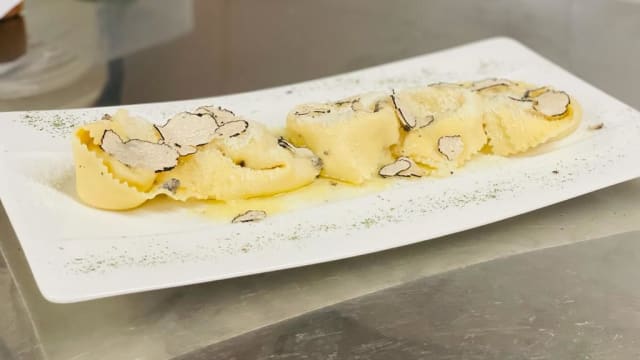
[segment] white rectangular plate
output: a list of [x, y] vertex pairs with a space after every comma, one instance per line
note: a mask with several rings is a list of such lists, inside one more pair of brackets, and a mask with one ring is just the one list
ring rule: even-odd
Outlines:
[[[177, 112], [211, 104], [228, 107], [243, 115], [274, 126], [282, 126], [288, 109], [301, 102], [336, 99], [361, 92], [419, 85], [440, 81], [459, 81], [489, 77], [504, 77], [551, 85], [569, 92], [584, 105], [584, 122], [570, 137], [525, 156], [506, 159], [483, 155], [451, 177], [399, 183], [378, 193], [272, 216], [262, 222], [249, 224], [225, 224], [195, 215], [177, 203], [172, 206], [145, 206], [130, 212], [107, 212], [86, 207], [76, 200], [69, 137], [70, 126], [94, 120], [112, 108], [0, 114], [0, 197], [42, 293], [52, 302], [70, 302], [216, 280], [324, 262], [378, 251], [418, 242], [486, 224], [527, 212], [640, 176], [640, 116], [638, 112], [593, 87], [511, 39], [495, 38], [440, 52], [333, 77], [248, 93], [187, 101], [125, 106], [136, 114], [160, 122]], [[605, 125], [601, 131], [588, 130], [588, 125], [601, 122]]]

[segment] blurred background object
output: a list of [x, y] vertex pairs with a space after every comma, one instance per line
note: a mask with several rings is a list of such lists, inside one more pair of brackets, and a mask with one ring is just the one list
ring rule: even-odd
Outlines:
[[326, 0], [321, 2], [309, 0], [188, 0], [182, 1], [148, 0], [83, 1], [79, 0], [30, 0], [25, 3], [23, 18], [28, 45], [26, 54], [13, 62], [0, 65], [5, 71], [0, 70], [0, 111], [126, 104], [187, 99], [253, 90], [331, 75], [418, 55], [493, 36], [510, 36], [588, 81], [635, 107], [640, 107], [640, 83], [631, 78], [640, 71], [640, 25], [640, 0], [565, 0], [561, 1], [495, 0], [480, 2], [473, 0], [405, 0], [402, 5], [380, 0]]
[[[24, 25], [23, 33], [26, 40], [26, 52], [21, 56], [4, 65], [5, 69], [0, 75], [0, 110], [36, 109], [87, 106], [92, 104], [98, 96], [107, 78], [104, 66], [95, 65], [100, 57], [98, 53], [98, 36], [95, 12], [92, 5], [60, 0], [41, 1], [33, 0], [25, 3], [22, 20]], [[7, 21], [0, 26], [5, 27], [12, 21]]]
[[0, 72], [0, 111], [66, 108], [116, 104], [121, 102], [123, 71], [122, 58], [153, 45], [167, 41], [189, 31], [192, 26], [192, 14], [191, 1], [172, 2], [167, 0], [156, 0], [94, 2], [67, 0], [33, 0], [25, 3], [24, 16], [0, 22], [0, 36], [2, 36]]
[[26, 33], [24, 20], [22, 16], [18, 15], [3, 19], [0, 23], [0, 75], [12, 68], [6, 63], [14, 63], [16, 59], [22, 56], [26, 53], [26, 47], [27, 43], [26, 38]]
[[19, 15], [22, 10], [23, 4], [23, 0], [2, 0], [0, 3], [0, 19], [8, 19]]
[[[191, 0], [186, 0], [177, 2], [170, 0], [142, 0], [132, 1], [124, 0], [122, 1], [108, 1], [96, 3], [97, 24], [102, 43], [102, 59], [107, 65], [109, 77], [101, 95], [96, 102], [96, 106], [115, 105], [122, 103], [122, 92], [124, 80], [124, 59], [137, 52], [153, 46], [168, 42], [193, 30], [193, 10]], [[155, 65], [158, 59], [149, 59], [147, 66], [156, 71], [166, 75], [164, 71]], [[147, 84], [145, 88], [152, 89], [159, 78], [153, 73], [151, 84]]]

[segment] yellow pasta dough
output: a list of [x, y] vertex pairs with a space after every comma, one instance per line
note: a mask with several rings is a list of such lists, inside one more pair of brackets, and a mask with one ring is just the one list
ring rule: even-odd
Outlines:
[[[297, 106], [287, 116], [285, 133], [291, 141], [277, 136], [261, 124], [249, 121], [226, 109], [209, 106], [177, 114], [159, 127], [122, 110], [76, 129], [72, 141], [78, 197], [85, 203], [96, 208], [122, 210], [134, 208], [159, 195], [166, 195], [176, 200], [211, 199], [226, 201], [273, 195], [294, 190], [307, 185], [320, 176], [360, 185], [374, 177], [419, 177], [427, 175], [449, 175], [482, 151], [504, 156], [521, 153], [569, 134], [577, 128], [582, 115], [580, 105], [566, 93], [550, 88], [502, 79], [487, 79], [474, 82], [454, 84], [439, 83], [419, 88], [399, 90], [388, 93], [368, 93], [329, 103], [310, 103]], [[239, 215], [234, 222], [257, 221], [267, 216], [263, 210], [255, 209]]]
[[[565, 94], [568, 101], [565, 112], [557, 116], [548, 116], [536, 110], [535, 106], [541, 95], [557, 91], [547, 87], [540, 87], [525, 83], [498, 79], [494, 79], [491, 86], [475, 91], [483, 98], [484, 108], [483, 114], [485, 127], [491, 152], [498, 155], [506, 156], [524, 152], [552, 140], [556, 140], [567, 135], [576, 129], [581, 119], [581, 109], [576, 100]], [[472, 88], [474, 83], [466, 83], [466, 87]]]
[[248, 124], [242, 133], [217, 136], [208, 143], [199, 147], [195, 153], [180, 157], [176, 166], [172, 169], [157, 171], [127, 165], [101, 147], [105, 132], [112, 131], [125, 143], [135, 139], [162, 146], [163, 140], [158, 129], [146, 121], [129, 116], [126, 111], [120, 111], [112, 116], [86, 125], [75, 130], [72, 146], [76, 168], [76, 187], [78, 195], [82, 201], [94, 207], [113, 210], [121, 210], [133, 208], [160, 194], [164, 194], [178, 200], [197, 199], [213, 199], [222, 200], [239, 199], [273, 194], [292, 190], [312, 182], [320, 172], [320, 160], [308, 150], [287, 146], [260, 124], [244, 122]]
[[316, 103], [300, 105], [292, 110], [287, 117], [287, 134], [295, 144], [309, 148], [323, 160], [322, 176], [356, 184], [360, 184], [375, 176], [381, 167], [394, 160], [390, 148], [399, 141], [399, 126], [388, 96], [376, 93], [370, 93], [332, 103]]
[[180, 185], [174, 196], [181, 199], [188, 198], [226, 200], [243, 199], [259, 196], [271, 195], [296, 189], [312, 182], [320, 172], [320, 163], [310, 151], [305, 154], [297, 154], [277, 144], [279, 139], [260, 124], [252, 123], [245, 133], [235, 137], [216, 140], [200, 148], [195, 154], [184, 157], [176, 168], [159, 174], [158, 183], [164, 183], [173, 179], [179, 179]]
[[99, 146], [105, 131], [112, 130], [116, 132], [124, 139], [137, 138], [152, 141], [156, 141], [160, 138], [152, 125], [141, 119], [130, 116], [126, 110], [119, 110], [112, 116], [107, 116], [100, 120], [76, 129], [72, 143], [72, 148], [76, 170], [76, 188], [78, 196], [86, 203], [94, 207], [112, 210], [128, 209], [136, 207], [143, 203], [150, 197], [146, 192], [150, 190], [154, 184], [156, 177], [156, 173], [146, 169], [128, 167], [105, 153]]
[[74, 158], [76, 175], [76, 192], [80, 199], [85, 203], [93, 207], [111, 210], [122, 210], [134, 208], [144, 203], [148, 198], [147, 194], [130, 185], [125, 181], [117, 179], [105, 163], [104, 157], [98, 156], [96, 150], [90, 150], [86, 143], [93, 142], [85, 129], [78, 129], [72, 141], [72, 149]]
[[147, 191], [153, 186], [156, 176], [155, 172], [147, 169], [129, 167], [114, 159], [103, 151], [99, 146], [106, 130], [110, 130], [114, 131], [125, 141], [134, 138], [154, 142], [158, 141], [160, 137], [153, 125], [142, 119], [132, 116], [125, 110], [119, 110], [112, 115], [97, 121], [86, 125], [76, 131], [76, 136], [94, 155], [102, 160], [104, 165], [114, 177], [141, 191]]
[[524, 152], [549, 141], [558, 139], [571, 133], [579, 124], [581, 116], [581, 110], [578, 104], [573, 100], [566, 115], [559, 119], [551, 120], [531, 110], [531, 105], [526, 102], [515, 101], [505, 97], [495, 97], [488, 102], [485, 114], [486, 131], [488, 136], [492, 152], [498, 155], [506, 156]]
[[404, 139], [401, 144], [395, 150], [398, 156], [406, 156], [421, 164], [425, 165], [433, 169], [436, 174], [447, 174], [471, 159], [473, 155], [479, 152], [486, 143], [486, 136], [483, 128], [481, 99], [474, 93], [458, 85], [442, 84], [435, 84], [423, 88], [400, 91], [395, 94], [396, 102], [399, 109], [399, 116], [412, 116], [424, 119], [422, 126], [417, 126], [405, 132]]

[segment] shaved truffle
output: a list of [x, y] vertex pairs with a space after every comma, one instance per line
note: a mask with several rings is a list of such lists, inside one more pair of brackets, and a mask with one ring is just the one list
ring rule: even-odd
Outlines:
[[355, 96], [356, 97], [351, 97], [341, 100], [335, 102], [334, 104], [337, 106], [349, 105], [355, 102], [357, 102], [359, 101], [359, 97]]
[[219, 127], [211, 114], [199, 114], [183, 112], [170, 118], [164, 126], [155, 126], [166, 144], [175, 147], [180, 155], [186, 155], [196, 152], [196, 146], [207, 144], [214, 138], [216, 129]]
[[600, 123], [589, 125], [588, 129], [591, 130], [599, 130], [603, 128], [604, 127], [604, 123], [600, 122]]
[[406, 158], [398, 158], [397, 160], [380, 168], [379, 175], [383, 177], [388, 177], [397, 176], [400, 172], [408, 170], [411, 166], [411, 162], [406, 160]]
[[333, 104], [339, 109], [346, 107], [350, 107], [352, 111], [376, 112], [380, 111], [380, 110], [389, 99], [389, 95], [383, 92], [370, 92], [355, 96], [349, 97], [338, 101]]
[[163, 139], [165, 143], [175, 148], [181, 156], [195, 153], [197, 150], [196, 146], [204, 145], [210, 142], [215, 138], [229, 138], [237, 136], [245, 132], [250, 124], [236, 116], [229, 110], [218, 107], [200, 107], [193, 113], [184, 112], [176, 115], [167, 121], [165, 125], [156, 127]]
[[359, 96], [354, 96], [356, 97], [352, 97], [341, 100], [334, 103], [335, 105], [339, 107], [344, 106], [348, 106], [354, 111], [362, 110], [364, 109]]
[[174, 194], [178, 191], [177, 190], [180, 186], [180, 180], [176, 178], [171, 178], [162, 184], [161, 188], [165, 189]]
[[464, 148], [464, 144], [460, 135], [455, 135], [453, 136], [443, 136], [438, 139], [438, 150], [447, 160], [452, 161], [456, 160], [462, 152]]
[[420, 167], [411, 159], [407, 157], [400, 157], [399, 160], [409, 161], [411, 165], [408, 169], [400, 171], [397, 175], [399, 176], [408, 177], [421, 177], [425, 175], [425, 170]]
[[279, 137], [277, 141], [278, 145], [284, 148], [293, 152], [297, 149], [294, 145], [289, 142], [283, 137]]
[[535, 98], [535, 102], [533, 106], [534, 110], [535, 110], [544, 115], [550, 117], [555, 117], [564, 115], [568, 111], [568, 107], [570, 103], [570, 98], [568, 94], [564, 92], [560, 91], [547, 91], [536, 97]]
[[128, 166], [147, 169], [157, 172], [173, 169], [177, 164], [178, 153], [174, 148], [168, 145], [149, 142], [137, 139], [131, 139], [125, 142], [112, 130], [105, 131], [101, 140], [101, 149], [122, 163]]
[[210, 114], [215, 120], [219, 127], [225, 124], [225, 123], [241, 119], [230, 110], [225, 108], [212, 106], [203, 106], [196, 109], [195, 114]]
[[301, 147], [297, 147], [292, 144], [282, 137], [279, 137], [277, 141], [278, 145], [292, 152], [292, 153], [304, 156], [315, 156], [315, 155], [310, 149]]
[[178, 152], [180, 156], [184, 156], [193, 154], [197, 152], [197, 147], [191, 145], [187, 145], [173, 144], [175, 148]]
[[405, 131], [409, 131], [415, 128], [422, 128], [427, 126], [431, 124], [435, 119], [434, 115], [430, 114], [423, 116], [417, 116], [410, 111], [409, 107], [406, 103], [402, 97], [396, 94], [392, 94], [391, 97], [393, 105], [397, 113], [400, 120], [402, 126]]
[[510, 96], [508, 96], [508, 98], [514, 101], [523, 102], [533, 103], [534, 101], [533, 99], [522, 97], [524, 98], [518, 98]]
[[548, 117], [555, 117], [564, 115], [568, 111], [568, 107], [570, 103], [570, 99], [569, 95], [561, 91], [554, 91], [546, 87], [539, 87], [541, 88], [531, 89], [526, 91], [521, 98], [517, 98], [510, 96], [508, 97], [512, 100], [522, 102], [528, 102], [532, 104], [532, 109]]
[[292, 144], [282, 137], [279, 137], [277, 141], [278, 145], [292, 152], [295, 156], [306, 157], [310, 158], [314, 167], [321, 169], [323, 165], [322, 159], [315, 155], [310, 149], [302, 147], [297, 147]]
[[482, 91], [491, 88], [499, 86], [509, 86], [513, 84], [510, 80], [493, 78], [482, 80], [473, 82], [471, 86], [471, 90], [476, 91]]
[[377, 174], [383, 177], [400, 176], [409, 177], [413, 176], [418, 177], [424, 176], [425, 174], [424, 170], [420, 167], [414, 161], [409, 158], [405, 156], [401, 156], [395, 161], [380, 168]]
[[309, 116], [314, 117], [318, 115], [326, 114], [331, 112], [330, 106], [326, 104], [306, 104], [297, 107], [293, 115], [300, 116]]
[[458, 88], [462, 87], [462, 85], [457, 83], [441, 82], [438, 82], [434, 83], [428, 84], [428, 87], [437, 87], [454, 88]]
[[200, 106], [193, 111], [194, 114], [202, 115], [203, 114], [210, 114], [218, 107], [212, 106]]
[[250, 124], [244, 120], [234, 120], [236, 121], [231, 121], [224, 124], [216, 129], [214, 133], [216, 137], [221, 138], [229, 138], [237, 136], [245, 132]]
[[356, 98], [358, 99], [354, 99], [350, 104], [351, 109], [354, 111], [361, 111], [365, 110], [364, 106], [360, 98]]
[[379, 171], [379, 175], [383, 177], [401, 176], [406, 177], [420, 177], [424, 175], [424, 170], [417, 165], [413, 160], [407, 157], [400, 157], [394, 162], [386, 165], [382, 167]]
[[249, 210], [239, 215], [237, 215], [234, 219], [233, 217], [232, 223], [242, 223], [259, 221], [264, 219], [267, 215], [265, 211], [261, 210]]
[[402, 156], [404, 157], [400, 157], [393, 162], [382, 167], [378, 172], [380, 176], [385, 177], [399, 176], [406, 177], [421, 177], [425, 174], [424, 170], [417, 165], [412, 159]]
[[549, 89], [548, 87], [538, 87], [540, 88], [530, 89], [526, 91], [525, 92], [522, 97], [524, 99], [532, 99], [550, 90]]

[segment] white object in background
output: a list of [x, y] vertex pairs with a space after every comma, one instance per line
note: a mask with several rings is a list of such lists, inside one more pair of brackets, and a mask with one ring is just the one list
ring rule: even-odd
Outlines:
[[[112, 212], [89, 208], [78, 201], [74, 189], [74, 167], [70, 152], [69, 132], [72, 125], [96, 119], [116, 108], [102, 108], [41, 112], [0, 113], [0, 197], [42, 294], [52, 302], [71, 302], [216, 280], [325, 262], [393, 248], [454, 233], [528, 212], [640, 176], [640, 113], [576, 77], [513, 40], [500, 37], [440, 52], [328, 78], [248, 93], [195, 100], [126, 106], [133, 113], [159, 122], [173, 114], [203, 105], [221, 105], [270, 126], [283, 126], [288, 111], [296, 104], [316, 100], [337, 99], [362, 92], [414, 86], [440, 81], [447, 82], [491, 77], [512, 78], [539, 84], [548, 84], [568, 92], [581, 102], [584, 108], [584, 120], [576, 132], [562, 140], [523, 156], [508, 158], [481, 155], [447, 179], [428, 178], [400, 183], [377, 194], [329, 203], [268, 217], [259, 223], [237, 224], [221, 223], [193, 213], [184, 203], [149, 203], [134, 211]], [[604, 122], [602, 130], [589, 130], [590, 125]]]
[[0, 0], [0, 18], [3, 18], [11, 10], [19, 4], [20, 4], [22, 0]]
[[[11, 109], [11, 103], [72, 86], [96, 67], [105, 67], [108, 61], [166, 42], [185, 34], [193, 29], [193, 1], [148, 0], [104, 2], [82, 2], [67, 0], [57, 1], [26, 1], [25, 8], [29, 15], [25, 19], [28, 37], [28, 46], [26, 54], [10, 63], [0, 65], [0, 108]], [[0, 10], [10, 4], [5, 0], [0, 0]], [[11, 0], [11, 4], [21, 2]]]
[[85, 2], [55, 1], [55, 11], [51, 11], [52, 5], [46, 2], [26, 1], [24, 18], [28, 40], [27, 50], [25, 54], [10, 64], [12, 70], [8, 67], [0, 70], [0, 105], [6, 102], [52, 92], [70, 86], [88, 72], [95, 65], [99, 52], [99, 39], [95, 24], [97, 20], [93, 5]]

